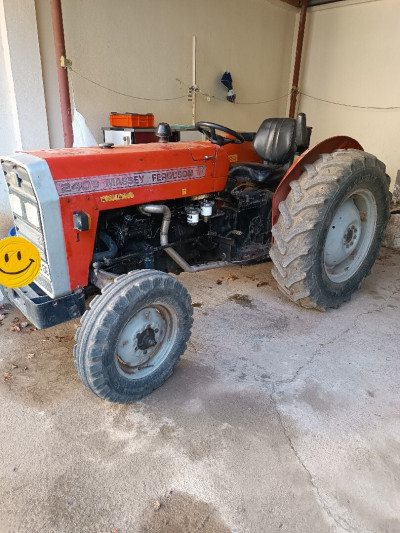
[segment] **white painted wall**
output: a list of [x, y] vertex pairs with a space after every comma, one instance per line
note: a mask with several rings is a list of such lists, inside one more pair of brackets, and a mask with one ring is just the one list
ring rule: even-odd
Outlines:
[[[400, 46], [400, 0], [346, 0], [346, 1], [310, 9], [308, 14], [300, 90], [309, 95], [328, 100], [355, 105], [370, 106], [400, 106], [400, 62], [397, 57]], [[299, 99], [299, 109], [307, 114], [308, 123], [313, 126], [313, 143], [336, 134], [345, 134], [355, 137], [367, 151], [373, 153], [386, 163], [388, 172], [393, 182], [400, 167], [400, 151], [397, 144], [400, 134], [400, 110], [381, 110], [349, 108], [322, 102], [303, 96]]]
[[[197, 119], [214, 121], [238, 129], [256, 130], [265, 117], [285, 114], [286, 99], [263, 105], [235, 105], [225, 101], [226, 91], [219, 81], [224, 70], [231, 70], [238, 102], [250, 102], [274, 99], [287, 93], [296, 9], [277, 0], [120, 0], [114, 3], [107, 0], [69, 0], [62, 3], [67, 54], [77, 72], [102, 85], [123, 93], [150, 98], [185, 97], [179, 100], [164, 102], [148, 102], [121, 96], [94, 85], [71, 72], [77, 108], [85, 117], [92, 132], [98, 141], [102, 140], [101, 127], [109, 125], [109, 111], [154, 112], [156, 122], [166, 121], [175, 124], [191, 124], [191, 104], [186, 97], [192, 78], [192, 36], [197, 35], [197, 83], [203, 91], [214, 95], [221, 99], [208, 101], [199, 95]], [[54, 53], [50, 50], [52, 41], [49, 0], [36, 0], [47, 106], [52, 146], [60, 146], [62, 135], [58, 107]]]
[[[6, 40], [6, 35], [4, 35], [4, 27], [1, 23], [1, 15], [0, 17], [0, 125], [0, 144], [3, 148], [1, 152], [8, 153], [13, 151], [13, 147], [17, 145], [18, 141], [18, 137], [15, 130], [14, 115], [9, 111], [12, 109], [13, 101], [12, 91], [5, 74], [6, 70], [5, 57], [3, 46], [3, 41]], [[11, 225], [10, 210], [7, 193], [7, 188], [3, 174], [0, 168], [0, 238], [5, 234], [7, 227]]]
[[[19, 150], [31, 150], [49, 147], [49, 142], [46, 111], [44, 96], [34, 0], [0, 0], [0, 118], [1, 122], [0, 133], [0, 154], [6, 155]], [[4, 227], [10, 225], [10, 214], [5, 182], [3, 174], [0, 170], [0, 237], [4, 232]]]
[[[0, 96], [0, 121], [1, 125], [0, 132], [0, 144], [2, 153], [8, 153], [18, 146], [19, 141], [18, 128], [18, 123], [16, 119], [16, 110], [15, 99], [13, 93], [13, 86], [10, 82], [9, 69], [9, 56], [5, 54], [8, 49], [7, 36], [6, 28], [0, 12]], [[0, 8], [1, 10], [1, 1]]]

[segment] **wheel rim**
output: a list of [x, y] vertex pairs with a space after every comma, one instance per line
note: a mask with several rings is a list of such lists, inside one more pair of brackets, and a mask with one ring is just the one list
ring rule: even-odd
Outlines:
[[344, 200], [335, 213], [326, 238], [324, 250], [324, 266], [327, 277], [335, 283], [343, 283], [352, 277], [359, 269], [368, 254], [375, 232], [377, 217], [377, 208], [375, 199], [370, 190], [360, 188], [352, 193]]
[[173, 346], [178, 332], [178, 319], [175, 309], [165, 304], [152, 304], [141, 309], [132, 316], [124, 326], [119, 334], [115, 356], [118, 371], [126, 378], [131, 380], [142, 379], [155, 371], [165, 361]]

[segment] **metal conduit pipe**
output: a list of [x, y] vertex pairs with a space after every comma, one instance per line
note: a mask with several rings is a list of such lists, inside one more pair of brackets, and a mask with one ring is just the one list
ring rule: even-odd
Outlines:
[[301, 8], [297, 41], [295, 61], [294, 68], [292, 88], [291, 93], [290, 104], [289, 117], [294, 118], [296, 110], [297, 98], [299, 91], [298, 85], [299, 85], [300, 70], [301, 64], [304, 36], [307, 12], [308, 4], [308, 0], [302, 0], [301, 4]]
[[160, 242], [163, 247], [165, 252], [186, 272], [196, 272], [217, 268], [228, 265], [229, 261], [217, 261], [215, 262], [192, 266], [188, 264], [182, 256], [171, 247], [168, 245], [168, 233], [171, 220], [171, 212], [167, 205], [154, 205], [146, 205], [139, 208], [142, 213], [150, 215], [155, 214], [162, 214], [163, 218], [161, 226], [160, 237]]
[[61, 0], [50, 0], [53, 31], [55, 47], [55, 52], [57, 64], [57, 70], [61, 109], [65, 148], [73, 147], [73, 139], [72, 118], [67, 69], [61, 66], [61, 57], [66, 57], [64, 33], [63, 24]]

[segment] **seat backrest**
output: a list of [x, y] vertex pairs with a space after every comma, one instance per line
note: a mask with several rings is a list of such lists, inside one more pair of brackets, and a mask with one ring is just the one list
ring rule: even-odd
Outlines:
[[297, 148], [306, 149], [309, 145], [309, 141], [306, 123], [306, 117], [305, 113], [299, 113], [297, 117], [296, 132], [296, 142]]
[[254, 149], [261, 159], [270, 163], [278, 165], [284, 165], [293, 159], [296, 151], [296, 120], [291, 118], [270, 118], [263, 121], [254, 139], [253, 145]]

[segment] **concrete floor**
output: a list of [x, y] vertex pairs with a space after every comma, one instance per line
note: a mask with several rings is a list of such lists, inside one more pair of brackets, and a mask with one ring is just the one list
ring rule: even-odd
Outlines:
[[228, 268], [179, 277], [193, 296], [195, 319], [192, 338], [181, 363], [165, 385], [141, 402], [123, 407], [96, 399], [78, 380], [71, 355], [78, 321], [43, 331], [9, 331], [11, 321], [21, 314], [13, 309], [1, 326], [0, 383], [0, 532], [159, 533], [251, 533], [400, 532], [400, 455], [399, 358], [400, 254], [384, 249], [371, 275], [349, 303], [337, 310], [323, 313], [298, 308], [282, 297], [271, 277], [271, 264]]

